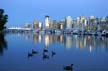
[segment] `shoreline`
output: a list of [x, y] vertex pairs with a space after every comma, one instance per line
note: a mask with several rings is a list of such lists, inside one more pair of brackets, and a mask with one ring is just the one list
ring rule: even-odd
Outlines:
[[13, 30], [5, 30], [2, 32], [7, 33], [25, 33], [26, 35], [26, 33], [39, 34], [51, 34], [62, 35], [60, 34], [65, 35], [65, 34], [74, 35], [83, 35], [96, 36], [101, 36], [108, 37], [108, 32], [80, 32], [82, 31], [78, 32], [71, 31], [61, 30], [56, 30], [58, 31], [52, 30], [40, 30], [36, 31], [32, 30], [15, 30], [11, 29]]

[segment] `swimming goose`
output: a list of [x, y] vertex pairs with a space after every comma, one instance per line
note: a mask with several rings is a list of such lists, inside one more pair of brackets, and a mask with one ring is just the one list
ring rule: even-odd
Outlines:
[[64, 70], [73, 70], [73, 64], [69, 65], [71, 66], [66, 66], [65, 65]]
[[38, 52], [33, 50], [32, 48], [32, 54], [37, 54]]
[[52, 52], [52, 57], [55, 55], [57, 54], [53, 51]]
[[46, 49], [42, 50], [45, 52], [48, 52], [48, 50]]
[[32, 57], [34, 55], [32, 53], [28, 53], [28, 57]]
[[43, 59], [49, 59], [49, 56], [43, 53]]

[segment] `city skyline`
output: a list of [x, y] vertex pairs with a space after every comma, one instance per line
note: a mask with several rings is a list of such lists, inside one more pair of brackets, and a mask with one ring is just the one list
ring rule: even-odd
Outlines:
[[54, 19], [60, 20], [67, 16], [72, 16], [70, 17], [74, 18], [78, 16], [84, 16], [88, 17], [92, 15], [94, 15], [96, 17], [100, 17], [107, 16], [108, 14], [108, 10], [107, 6], [108, 1], [106, 0], [99, 0], [101, 1], [95, 0], [91, 0], [89, 1], [85, 0], [81, 1], [77, 0], [58, 0], [60, 1], [56, 0], [52, 1], [48, 0], [42, 1], [43, 0], [34, 1], [36, 0], [28, 1], [24, 1], [26, 0], [20, 1], [8, 0], [4, 0], [0, 2], [0, 8], [2, 8], [6, 11], [4, 12], [9, 15], [9, 19], [7, 24], [5, 25], [10, 26], [22, 26], [27, 22], [31, 22], [36, 19], [40, 21], [44, 22], [44, 19], [43, 19], [45, 15], [49, 15], [52, 19], [50, 20], [56, 20]]
[[31, 71], [29, 70], [36, 71], [87, 71], [108, 71], [108, 0], [1, 0], [0, 3], [0, 71], [8, 71], [6, 70], [13, 71], [19, 70], [22, 71]]
[[51, 21], [50, 18], [51, 20], [50, 16], [46, 15], [44, 19], [44, 22], [41, 22], [37, 20], [34, 20], [32, 23], [28, 22], [24, 24], [26, 25], [22, 26], [18, 27], [20, 26], [12, 26], [9, 28], [22, 28], [20, 27], [25, 28], [27, 28], [35, 30], [42, 30], [46, 29], [47, 30], [52, 30], [50, 29], [55, 30], [66, 30], [66, 29], [70, 30], [68, 29], [72, 30], [76, 31], [74, 30], [85, 31], [83, 30], [88, 31], [93, 31], [91, 32], [96, 31], [94, 32], [99, 31], [100, 31], [104, 30], [102, 31], [106, 30], [107, 32], [108, 28], [107, 30], [108, 25], [107, 27], [108, 21], [108, 16], [99, 18], [94, 16], [89, 16], [88, 18], [84, 16], [80, 16], [75, 18], [70, 17], [72, 16], [67, 16], [62, 20], [57, 21], [59, 20], [55, 20]]

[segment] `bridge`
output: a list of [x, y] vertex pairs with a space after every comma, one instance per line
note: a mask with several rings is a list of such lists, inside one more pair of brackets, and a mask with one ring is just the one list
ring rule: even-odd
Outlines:
[[16, 27], [9, 27], [11, 28], [7, 28], [5, 31], [5, 32], [12, 33], [18, 33], [19, 31], [19, 33], [32, 32], [34, 30], [32, 28], [28, 28]]

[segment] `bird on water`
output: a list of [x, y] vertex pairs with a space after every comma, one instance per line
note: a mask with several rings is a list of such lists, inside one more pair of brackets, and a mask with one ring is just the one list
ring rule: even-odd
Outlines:
[[38, 52], [33, 50], [32, 48], [32, 54], [37, 54]]
[[53, 51], [52, 52], [52, 57], [55, 55], [57, 54]]
[[64, 66], [64, 70], [71, 70], [72, 71], [73, 69], [73, 64], [69, 65], [71, 66]]
[[32, 53], [28, 53], [28, 57], [32, 57], [34, 55]]
[[48, 52], [48, 50], [46, 49], [44, 49], [43, 52]]

